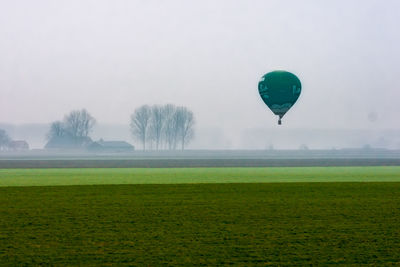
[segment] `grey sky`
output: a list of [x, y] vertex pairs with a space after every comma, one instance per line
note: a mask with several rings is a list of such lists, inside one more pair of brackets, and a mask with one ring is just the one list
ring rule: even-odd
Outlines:
[[283, 121], [285, 128], [399, 128], [400, 100], [399, 82], [400, 42], [400, 0], [319, 1], [231, 1], [126, 1], [84, 0], [70, 1], [10, 1], [2, 0], [0, 6], [0, 122], [17, 123], [49, 122], [60, 119], [72, 109], [87, 108], [99, 123], [128, 123], [130, 113], [141, 104], [173, 103], [190, 107], [195, 113], [199, 127], [220, 127], [231, 130], [253, 127], [277, 127], [275, 117], [258, 96], [257, 84], [260, 77], [271, 70], [284, 69], [295, 73], [303, 83], [303, 92], [295, 106], [288, 112]]

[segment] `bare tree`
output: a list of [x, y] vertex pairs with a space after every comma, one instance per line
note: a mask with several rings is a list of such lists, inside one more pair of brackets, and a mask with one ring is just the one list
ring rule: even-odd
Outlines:
[[96, 122], [96, 120], [85, 110], [87, 109], [83, 109], [81, 110], [76, 110], [69, 113], [69, 114], [65, 116], [64, 120], [64, 124], [65, 130], [67, 130], [71, 136], [76, 137], [87, 137], [92, 129]]
[[48, 141], [45, 147], [48, 148], [81, 148], [91, 143], [92, 142], [89, 136], [88, 136], [97, 121], [84, 109], [81, 110], [76, 110], [71, 112], [65, 116], [63, 121], [55, 121], [50, 125], [50, 129], [46, 136]]
[[151, 107], [151, 116], [149, 130], [149, 135], [151, 139], [155, 142], [156, 149], [157, 151], [162, 140], [162, 132], [165, 120], [164, 119], [163, 107], [158, 105], [155, 105]]
[[65, 130], [64, 124], [60, 121], [54, 121], [56, 122], [51, 123], [49, 132], [48, 132], [46, 137], [48, 141], [49, 140], [55, 137], [62, 137], [66, 135], [67, 133], [66, 128]]
[[135, 110], [130, 119], [130, 127], [133, 137], [140, 141], [142, 143], [144, 152], [146, 149], [146, 139], [148, 134], [148, 130], [151, 116], [151, 108], [147, 105], [143, 105]]
[[1, 129], [0, 130], [0, 151], [7, 150], [9, 147], [10, 141], [11, 143], [11, 138], [10, 138], [5, 130]]
[[193, 127], [195, 122], [193, 112], [188, 109], [185, 107], [178, 107], [176, 111], [176, 123], [177, 137], [180, 141], [181, 145], [181, 149], [184, 150], [184, 146], [193, 138], [194, 134], [194, 132]]
[[176, 107], [172, 104], [168, 104], [164, 106], [163, 105], [162, 111], [164, 115], [163, 135], [162, 133], [165, 143], [170, 150], [175, 148], [176, 146], [176, 113]]

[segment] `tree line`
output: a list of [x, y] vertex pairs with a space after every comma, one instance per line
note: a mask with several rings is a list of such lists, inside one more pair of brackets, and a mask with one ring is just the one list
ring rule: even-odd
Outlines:
[[71, 112], [65, 116], [63, 121], [56, 121], [51, 124], [50, 129], [47, 138], [58, 137], [69, 136], [77, 138], [82, 137], [87, 137], [95, 124], [96, 120], [86, 111], [86, 108], [81, 110], [76, 110]]
[[[133, 138], [142, 144], [144, 150], [149, 149], [158, 150], [163, 149], [174, 150], [179, 148], [183, 150], [188, 143], [194, 138], [194, 125], [195, 121], [193, 112], [186, 107], [182, 106], [176, 106], [172, 104], [164, 105], [144, 105], [136, 109], [130, 116], [130, 130]], [[47, 134], [47, 141], [46, 148], [75, 148], [84, 147], [92, 142], [89, 135], [96, 123], [96, 119], [85, 109], [80, 110], [75, 110], [64, 116], [64, 120], [55, 121], [51, 123], [50, 128]]]
[[133, 137], [137, 140], [142, 143], [143, 151], [149, 148], [157, 150], [163, 149], [176, 150], [178, 147], [183, 150], [187, 144], [194, 138], [194, 128], [195, 120], [193, 112], [186, 107], [182, 106], [176, 106], [172, 104], [168, 104], [164, 105], [144, 105], [136, 109], [130, 118], [130, 127]]
[[22, 140], [14, 140], [9, 136], [5, 130], [1, 129], [0, 130], [0, 152], [3, 151], [22, 151], [29, 150], [29, 145], [26, 141]]
[[2, 129], [0, 129], [0, 151], [5, 151], [9, 149], [9, 146], [12, 140], [8, 135], [6, 131]]

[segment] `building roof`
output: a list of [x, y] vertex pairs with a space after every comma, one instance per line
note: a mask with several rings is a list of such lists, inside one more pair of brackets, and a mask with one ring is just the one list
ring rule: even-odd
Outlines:
[[10, 142], [9, 146], [11, 149], [18, 150], [29, 150], [29, 144], [24, 140], [14, 140]]
[[101, 147], [108, 148], [132, 148], [134, 147], [130, 144], [124, 141], [99, 141], [95, 143], [99, 144]]
[[97, 150], [102, 151], [100, 150], [107, 151], [130, 151], [135, 149], [134, 146], [124, 141], [105, 141], [101, 139], [99, 141], [93, 142], [88, 146], [88, 149], [91, 150]]
[[12, 140], [10, 143], [13, 145], [28, 145], [28, 143], [24, 140]]
[[50, 139], [45, 146], [46, 149], [51, 149], [55, 148], [60, 149], [69, 149], [73, 148], [74, 149], [79, 148], [83, 148], [89, 144], [93, 142], [92, 141], [90, 137], [72, 137], [67, 135], [65, 136], [55, 136]]

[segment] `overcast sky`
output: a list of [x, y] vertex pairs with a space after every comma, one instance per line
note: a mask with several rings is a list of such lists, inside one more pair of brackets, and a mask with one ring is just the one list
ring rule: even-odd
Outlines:
[[198, 127], [220, 127], [233, 130], [255, 127], [277, 127], [277, 119], [259, 98], [257, 84], [262, 75], [272, 70], [283, 69], [295, 73], [302, 82], [303, 90], [299, 100], [283, 119], [284, 128], [400, 128], [400, 88], [399, 84], [400, 70], [400, 0], [391, 0], [273, 1], [216, 1], [161, 1], [145, 0], [141, 1], [71, 0], [66, 1], [42, 0], [11, 1], [3, 0], [0, 5], [0, 123], [45, 123], [60, 119], [71, 110], [85, 108], [101, 123], [128, 123], [130, 114], [140, 105], [172, 103], [189, 107], [196, 115]]

